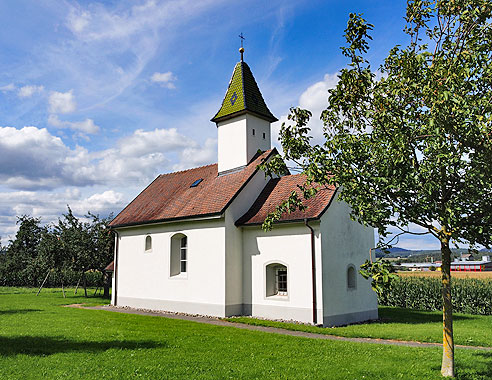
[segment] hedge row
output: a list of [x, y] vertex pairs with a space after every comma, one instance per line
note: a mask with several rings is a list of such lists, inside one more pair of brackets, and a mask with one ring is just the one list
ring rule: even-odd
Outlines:
[[[379, 298], [379, 304], [382, 305], [421, 310], [442, 310], [442, 306], [441, 291], [442, 287], [440, 278], [420, 277], [404, 276], [394, 280], [391, 285]], [[492, 279], [456, 278], [452, 278], [452, 294], [453, 310], [456, 312], [484, 315], [492, 315]]]

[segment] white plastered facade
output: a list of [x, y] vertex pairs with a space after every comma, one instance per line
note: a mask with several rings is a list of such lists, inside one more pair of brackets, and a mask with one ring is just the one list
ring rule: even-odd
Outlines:
[[[234, 221], [246, 211], [266, 182], [263, 173], [257, 172], [221, 217], [211, 219], [195, 220], [118, 229], [119, 241], [116, 262], [116, 298], [112, 302], [116, 305], [223, 317], [237, 315], [248, 315], [271, 319], [293, 320], [313, 324], [313, 292], [311, 246], [311, 231], [302, 221], [278, 224], [269, 232], [264, 232], [260, 226], [235, 227]], [[341, 325], [377, 318], [377, 301], [368, 281], [362, 278], [357, 270], [367, 257], [374, 241], [372, 228], [364, 227], [349, 219], [349, 206], [334, 199], [320, 219], [308, 222], [314, 231], [316, 287], [316, 322], [325, 326]], [[171, 238], [176, 234], [186, 235], [188, 244], [186, 275], [171, 276], [170, 266], [171, 254]], [[279, 264], [286, 267], [288, 275], [287, 294], [269, 296], [266, 290], [268, 264]], [[348, 288], [348, 271], [351, 266], [356, 270], [355, 288]], [[152, 251], [145, 251], [145, 240], [148, 235], [152, 237]]]
[[218, 172], [220, 173], [246, 166], [259, 150], [264, 151], [270, 149], [271, 141], [270, 123], [268, 121], [247, 113], [240, 116], [217, 123], [218, 135]]
[[[363, 279], [357, 272], [358, 267], [364, 262], [374, 244], [373, 229], [364, 227], [349, 218], [350, 209], [345, 203], [334, 200], [320, 217], [308, 222], [314, 232], [316, 308], [313, 302], [312, 247], [311, 231], [303, 220], [277, 224], [271, 232], [264, 232], [259, 225], [249, 226], [236, 226], [236, 221], [248, 211], [268, 182], [263, 172], [257, 171], [245, 184], [221, 214], [211, 217], [116, 228], [115, 270], [113, 276], [113, 305], [224, 317], [236, 315], [250, 315], [264, 318], [290, 320], [328, 325], [339, 325], [377, 318], [377, 301], [368, 281]], [[227, 172], [240, 170], [250, 162], [259, 150], [264, 151], [270, 149], [270, 123], [248, 112], [218, 123], [218, 175], [228, 175]], [[186, 273], [171, 276], [172, 236], [186, 236]], [[287, 275], [287, 290], [270, 295], [267, 290], [273, 280], [268, 275], [273, 265], [285, 268]], [[347, 273], [350, 267], [356, 269], [355, 287], [348, 287]], [[146, 250], [146, 240], [149, 235], [152, 241], [152, 249]]]

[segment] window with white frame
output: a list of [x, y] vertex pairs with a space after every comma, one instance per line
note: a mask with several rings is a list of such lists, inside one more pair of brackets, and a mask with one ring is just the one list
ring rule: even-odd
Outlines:
[[187, 266], [188, 254], [188, 243], [187, 236], [181, 233], [171, 236], [170, 264], [170, 276], [174, 276], [183, 275], [187, 273], [188, 265]]
[[182, 273], [186, 273], [187, 271], [187, 237], [185, 236], [181, 238], [180, 251], [180, 272]]
[[152, 239], [150, 235], [147, 235], [145, 239], [145, 252], [150, 252], [152, 249]]
[[288, 271], [286, 266], [282, 264], [278, 263], [273, 263], [266, 266], [266, 297], [275, 296], [288, 296]]

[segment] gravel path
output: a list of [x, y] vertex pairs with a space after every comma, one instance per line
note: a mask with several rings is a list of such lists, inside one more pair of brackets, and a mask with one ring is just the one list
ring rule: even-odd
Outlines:
[[[160, 311], [156, 311], [124, 307], [102, 306], [84, 307], [80, 304], [66, 305], [70, 307], [94, 310], [102, 310], [120, 313], [142, 315], [153, 316], [190, 321], [209, 324], [211, 325], [232, 327], [247, 330], [266, 332], [299, 337], [361, 343], [378, 344], [413, 347], [441, 347], [442, 345], [438, 343], [429, 343], [410, 341], [404, 341], [385, 339], [363, 338], [353, 338], [299, 331], [295, 331], [272, 327], [256, 326], [239, 323], [235, 323], [226, 321], [213, 317], [175, 313]], [[459, 345], [455, 345], [456, 348], [473, 350], [492, 351], [492, 347], [473, 346]]]

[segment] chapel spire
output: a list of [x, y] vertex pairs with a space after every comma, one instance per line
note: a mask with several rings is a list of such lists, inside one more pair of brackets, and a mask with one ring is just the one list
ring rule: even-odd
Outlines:
[[[257, 84], [249, 67], [244, 61], [244, 47], [239, 48], [241, 55], [241, 61], [236, 64], [227, 90], [220, 109], [211, 121], [216, 123], [218, 135], [218, 175], [230, 173], [245, 167], [255, 158], [259, 151], [263, 152], [271, 149], [271, 123], [277, 121], [276, 117], [270, 112], [261, 94]], [[240, 38], [244, 38], [241, 33]]]
[[254, 77], [248, 65], [244, 62], [243, 58], [244, 48], [242, 47], [238, 50], [241, 54], [241, 61], [236, 64], [227, 90], [220, 109], [210, 121], [217, 123], [246, 113], [250, 113], [260, 118], [270, 122], [274, 122], [278, 120], [269, 110], [264, 100]]

